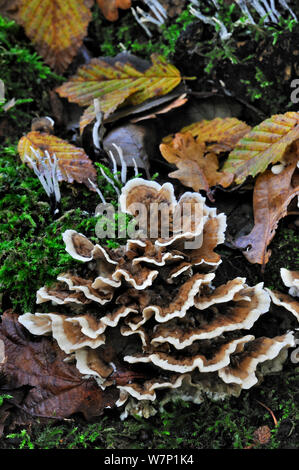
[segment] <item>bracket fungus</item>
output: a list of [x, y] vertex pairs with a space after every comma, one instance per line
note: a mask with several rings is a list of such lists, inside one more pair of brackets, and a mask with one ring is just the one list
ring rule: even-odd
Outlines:
[[161, 184], [136, 177], [123, 187], [119, 201], [122, 212], [138, 217], [139, 231], [122, 247], [111, 249], [93, 243], [82, 234], [68, 229], [63, 235], [67, 253], [80, 262], [76, 272], [62, 273], [54, 286], [41, 288], [37, 293], [37, 304], [52, 301], [55, 310], [50, 313], [25, 313], [19, 317], [19, 322], [35, 335], [52, 335], [62, 350], [74, 360], [79, 371], [88, 378], [93, 377], [101, 389], [116, 387], [120, 390], [117, 406], [123, 407], [122, 419], [132, 412], [148, 416], [155, 412], [155, 406], [177, 397], [200, 404], [206, 396], [221, 399], [229, 395], [238, 396], [242, 389], [247, 389], [258, 383], [266, 372], [280, 369], [290, 347], [295, 347], [294, 332], [271, 338], [253, 336], [250, 330], [258, 319], [270, 310], [270, 295], [261, 283], [251, 287], [246, 284], [246, 279], [239, 277], [217, 287], [212, 284], [221, 259], [215, 248], [223, 242], [226, 225], [225, 214], [216, 214], [216, 209], [207, 206], [203, 197], [199, 193], [185, 192], [178, 201], [171, 183]]
[[272, 302], [278, 306], [283, 307], [294, 315], [299, 322], [299, 302], [293, 297], [299, 297], [299, 271], [291, 271], [281, 267], [280, 272], [282, 280], [286, 287], [290, 287], [289, 288], [288, 294], [282, 293], [278, 291], [274, 290], [266, 289], [271, 297]]

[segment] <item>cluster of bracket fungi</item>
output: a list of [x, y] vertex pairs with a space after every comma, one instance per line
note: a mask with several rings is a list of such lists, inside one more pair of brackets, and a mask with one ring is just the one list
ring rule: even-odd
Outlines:
[[[279, 296], [263, 288], [263, 282], [250, 288], [246, 283], [246, 279], [239, 277], [215, 288], [213, 284], [216, 269], [221, 262], [220, 255], [215, 252], [217, 245], [223, 243], [227, 217], [205, 204], [205, 198], [197, 193], [185, 192], [177, 202], [172, 184], [160, 185], [156, 182], [135, 178], [124, 185], [119, 201], [121, 210], [134, 216], [134, 203], [142, 203], [149, 210], [151, 203], [166, 203], [170, 214], [170, 227], [168, 236], [162, 236], [162, 218], [156, 238], [131, 238], [125, 245], [113, 250], [93, 243], [82, 234], [69, 229], [63, 234], [66, 250], [78, 262], [78, 271], [60, 274], [54, 286], [41, 288], [37, 293], [37, 304], [52, 301], [56, 311], [49, 313], [25, 313], [18, 319], [33, 335], [51, 335], [86, 378], [94, 377], [100, 388], [118, 387], [120, 395], [116, 405], [122, 407], [122, 418], [133, 412], [148, 416], [155, 413], [155, 407], [175, 398], [201, 403], [206, 396], [221, 399], [229, 395], [238, 396], [242, 390], [258, 384], [264, 375], [272, 371], [279, 371], [288, 354], [288, 349], [295, 346], [294, 330], [280, 336], [255, 338], [250, 331], [256, 321], [269, 311], [272, 296], [274, 302], [279, 303]], [[190, 206], [188, 231], [173, 225], [173, 215], [187, 202]], [[298, 306], [291, 304], [289, 299], [280, 302], [299, 319]], [[129, 371], [123, 383], [115, 383], [115, 374], [122, 369]], [[291, 272], [283, 272], [290, 284]], [[191, 249], [186, 242], [197, 243]]]

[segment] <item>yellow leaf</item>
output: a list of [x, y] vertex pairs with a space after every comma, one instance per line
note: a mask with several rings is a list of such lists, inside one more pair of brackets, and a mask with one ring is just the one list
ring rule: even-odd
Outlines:
[[[194, 137], [196, 138], [197, 142], [204, 142], [208, 150], [218, 153], [232, 150], [241, 138], [250, 131], [251, 127], [236, 118], [229, 118], [216, 118], [210, 121], [206, 120], [199, 121], [187, 126], [180, 130], [180, 134], [190, 133]], [[169, 135], [163, 139], [163, 143], [171, 143], [173, 139], [173, 135]]]
[[[122, 56], [122, 61], [118, 61], [118, 57], [114, 58], [108, 58], [104, 60], [96, 59], [92, 59], [90, 63], [78, 69], [77, 75], [71, 78], [68, 82], [57, 88], [58, 94], [63, 97], [84, 107], [91, 107], [95, 98], [100, 100], [100, 107], [105, 117], [112, 113], [119, 105], [126, 104], [137, 105], [150, 98], [167, 94], [180, 83], [182, 78], [179, 70], [167, 62], [163, 57], [154, 55], [152, 57], [153, 66], [147, 67], [144, 71], [144, 62], [132, 55]], [[87, 115], [90, 115], [92, 108], [87, 111]]]
[[17, 22], [23, 26], [27, 35], [33, 42], [38, 52], [53, 69], [58, 72], [63, 72], [71, 62], [80, 47], [87, 32], [87, 26], [91, 19], [91, 13], [90, 8], [93, 4], [93, 0], [18, 0], [17, 5], [18, 9], [15, 17]]
[[85, 153], [83, 149], [76, 147], [57, 137], [43, 132], [32, 131], [20, 139], [18, 146], [18, 150], [20, 155], [21, 160], [31, 166], [26, 160], [26, 155], [37, 164], [39, 170], [43, 173], [43, 168], [40, 161], [42, 158], [44, 163], [48, 166], [48, 162], [47, 151], [50, 157], [56, 156], [58, 165], [58, 181], [65, 181], [72, 183], [74, 180], [79, 183], [84, 183], [90, 189], [94, 189], [88, 180], [90, 179], [94, 184], [96, 181], [97, 173], [91, 161]]
[[[106, 94], [104, 104], [102, 101], [101, 107], [101, 111], [104, 112], [104, 115], [107, 116], [107, 109], [110, 115], [118, 107], [119, 103], [125, 100], [129, 95], [131, 91], [130, 89], [126, 90], [117, 90], [113, 92]], [[96, 110], [93, 102], [92, 104], [86, 108], [83, 114], [80, 119], [80, 133], [81, 135], [85, 127], [93, 121], [96, 117]]]
[[254, 176], [265, 171], [269, 164], [282, 161], [290, 145], [299, 138], [299, 112], [288, 112], [281, 115], [274, 115], [257, 126], [240, 140], [234, 149], [230, 154], [223, 168], [226, 171], [234, 174], [236, 178], [236, 183], [242, 183], [248, 175]]

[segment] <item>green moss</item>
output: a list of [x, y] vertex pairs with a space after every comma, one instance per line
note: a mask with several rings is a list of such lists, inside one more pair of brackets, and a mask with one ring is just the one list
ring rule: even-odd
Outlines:
[[[22, 164], [17, 153], [14, 145], [1, 148], [0, 171], [0, 209], [1, 213], [0, 232], [0, 291], [5, 294], [14, 309], [21, 313], [34, 308], [36, 291], [43, 285], [53, 283], [58, 275], [63, 271], [77, 267], [72, 258], [66, 253], [62, 233], [67, 229], [74, 229], [87, 235], [91, 240], [98, 241], [95, 235], [95, 228], [99, 218], [92, 215], [99, 201], [98, 194], [78, 186], [61, 183], [62, 201], [61, 208], [62, 218], [54, 220], [49, 201], [39, 181], [30, 169]], [[101, 174], [98, 179], [98, 183], [107, 201], [116, 204], [116, 193], [110, 185]], [[117, 244], [118, 240], [113, 240], [109, 242]]]
[[154, 29], [153, 38], [149, 39], [147, 35], [135, 20], [131, 12], [126, 12], [116, 24], [107, 23], [103, 18], [98, 8], [96, 6], [93, 12], [93, 21], [90, 27], [90, 33], [95, 38], [99, 45], [99, 54], [107, 56], [113, 56], [125, 50], [144, 58], [148, 58], [153, 53], [159, 53], [167, 57], [171, 56], [175, 51], [176, 43], [182, 31], [194, 20], [194, 16], [190, 14], [188, 9], [184, 10], [176, 19], [172, 24], [167, 23], [159, 28], [157, 34], [157, 28]]
[[[38, 55], [29, 40], [25, 36], [22, 28], [13, 21], [8, 20], [0, 16], [0, 77], [5, 86], [5, 102], [0, 103], [0, 118], [6, 117], [14, 127], [14, 131], [22, 132], [29, 127], [32, 117], [40, 115], [45, 115], [50, 109], [48, 90], [63, 80], [60, 76], [54, 74]], [[12, 99], [16, 100], [15, 104], [9, 110], [5, 112], [3, 108], [4, 104]]]

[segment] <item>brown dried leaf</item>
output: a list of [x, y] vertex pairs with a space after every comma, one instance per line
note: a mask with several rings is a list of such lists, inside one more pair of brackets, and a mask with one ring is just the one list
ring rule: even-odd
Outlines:
[[51, 157], [55, 154], [58, 162], [58, 181], [65, 181], [72, 183], [74, 180], [79, 183], [83, 183], [90, 189], [94, 190], [89, 181], [96, 182], [97, 174], [93, 164], [86, 154], [83, 149], [76, 147], [57, 137], [43, 132], [32, 131], [20, 139], [18, 146], [18, 151], [23, 162], [27, 162], [25, 160], [26, 155], [36, 162], [40, 171], [43, 172], [40, 162], [33, 150], [38, 151], [46, 164], [48, 160], [46, 156], [47, 151]]
[[102, 11], [107, 20], [111, 21], [115, 21], [117, 20], [119, 16], [118, 9], [123, 9], [123, 10], [127, 9], [131, 7], [131, 0], [97, 0], [99, 7]]
[[152, 119], [156, 118], [158, 114], [163, 114], [168, 113], [168, 112], [185, 104], [188, 100], [188, 98], [186, 98], [186, 94], [183, 94], [167, 105], [161, 109], [158, 110], [153, 113], [143, 116], [131, 119], [132, 124], [133, 123], [137, 123], [143, 120]]
[[115, 387], [109, 387], [106, 391], [101, 390], [93, 379], [84, 379], [74, 364], [69, 362], [65, 362], [66, 354], [58, 347], [56, 342], [46, 337], [33, 337], [18, 323], [18, 315], [10, 311], [3, 313], [0, 329], [0, 339], [4, 342], [7, 359], [2, 369], [7, 378], [6, 390], [19, 388], [25, 385], [31, 387], [21, 406], [22, 410], [32, 416], [63, 418], [79, 412], [83, 413], [86, 419], [90, 419], [94, 416], [99, 416], [107, 406], [112, 407], [118, 398], [119, 392]]
[[209, 188], [216, 185], [220, 185], [227, 188], [233, 181], [233, 177], [231, 174], [219, 171], [219, 164], [217, 155], [208, 151], [205, 142], [194, 138], [190, 132], [176, 134], [171, 143], [167, 144], [164, 143], [160, 145], [160, 150], [163, 156], [168, 162], [176, 164], [179, 169], [169, 174], [170, 177], [177, 178], [185, 185], [191, 187], [196, 191], [202, 190], [209, 191]]
[[299, 186], [292, 187], [292, 179], [297, 163], [296, 161], [289, 165], [279, 174], [273, 174], [269, 169], [258, 177], [255, 184], [253, 198], [254, 220], [255, 224], [253, 229], [248, 235], [238, 238], [235, 242], [236, 247], [243, 250], [244, 255], [249, 262], [260, 264], [264, 266], [269, 260], [271, 253], [267, 248], [274, 236], [279, 220], [287, 215], [287, 208], [292, 199], [299, 194]]

